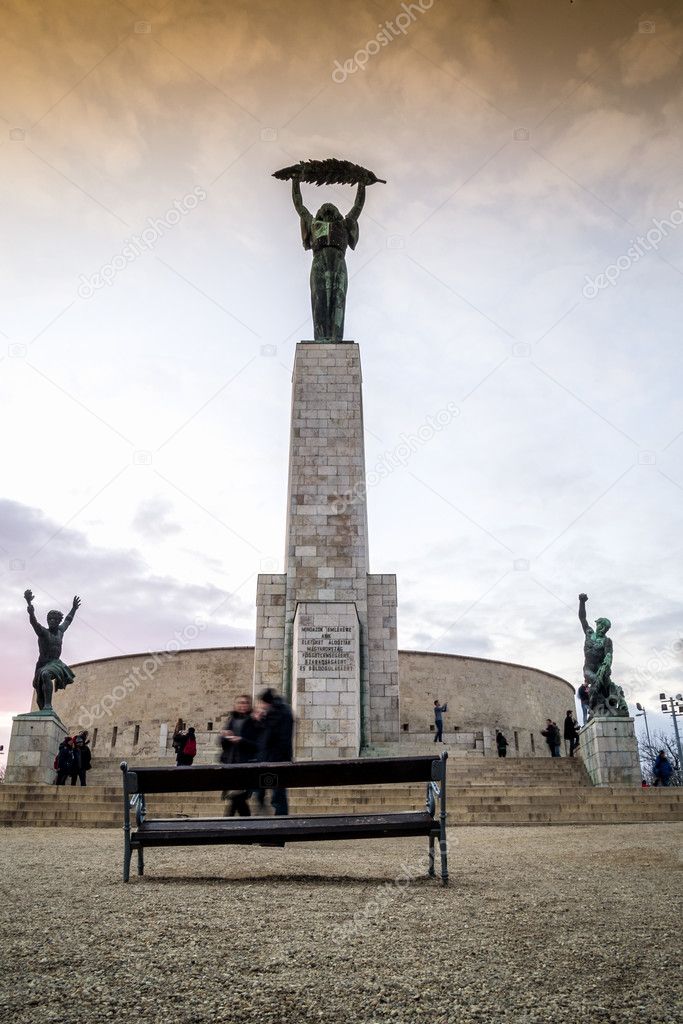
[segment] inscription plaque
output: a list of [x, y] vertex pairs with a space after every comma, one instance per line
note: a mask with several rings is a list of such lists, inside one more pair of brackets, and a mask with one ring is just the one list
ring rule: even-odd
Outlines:
[[325, 674], [331, 672], [350, 674], [355, 671], [354, 647], [354, 634], [351, 627], [342, 625], [335, 626], [314, 625], [301, 627], [300, 651], [301, 662], [298, 670], [306, 674]]

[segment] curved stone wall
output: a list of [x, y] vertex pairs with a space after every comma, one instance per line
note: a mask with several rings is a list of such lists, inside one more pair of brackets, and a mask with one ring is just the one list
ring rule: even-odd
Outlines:
[[495, 753], [493, 740], [496, 728], [501, 728], [509, 742], [508, 756], [548, 755], [548, 749], [540, 732], [547, 718], [553, 719], [561, 728], [567, 709], [575, 710], [574, 688], [563, 678], [530, 667], [458, 655], [399, 651], [400, 707], [400, 727], [403, 733], [427, 733], [433, 724], [433, 701], [448, 702], [448, 712], [444, 717], [445, 733], [451, 732], [455, 726], [464, 733], [482, 733], [486, 753]]
[[[171, 733], [178, 716], [196, 727], [200, 748], [215, 750], [214, 730], [219, 729], [237, 694], [252, 691], [254, 647], [204, 649], [111, 658], [75, 665], [76, 682], [55, 696], [54, 706], [70, 732], [87, 728], [94, 739], [94, 750], [99, 757], [137, 756], [155, 758], [169, 756]], [[574, 707], [574, 690], [567, 681], [537, 669], [495, 661], [455, 655], [399, 651], [401, 741], [427, 737], [433, 725], [433, 700], [449, 703], [444, 726], [447, 738], [457, 725], [459, 736], [479, 736], [475, 748], [493, 754], [493, 732], [502, 727], [510, 744], [507, 756], [545, 756], [548, 752], [540, 733], [548, 716], [561, 724], [567, 710]]]

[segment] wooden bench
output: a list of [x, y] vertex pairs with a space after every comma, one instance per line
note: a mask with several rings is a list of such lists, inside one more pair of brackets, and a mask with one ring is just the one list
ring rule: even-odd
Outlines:
[[[346, 760], [150, 768], [130, 768], [122, 761], [124, 812], [124, 855], [123, 880], [128, 882], [132, 852], [137, 851], [138, 876], [144, 874], [144, 848], [151, 847], [220, 844], [254, 844], [282, 846], [289, 842], [417, 836], [427, 836], [429, 841], [429, 876], [434, 876], [434, 844], [439, 839], [442, 883], [448, 882], [446, 831], [446, 753], [439, 757], [373, 758]], [[363, 814], [336, 814], [263, 817], [179, 818], [149, 819], [146, 814], [145, 796], [156, 793], [189, 793], [209, 791], [270, 789], [276, 786], [288, 789], [306, 787], [365, 786], [412, 783], [427, 782], [425, 810]], [[135, 812], [136, 828], [131, 831], [131, 809]]]

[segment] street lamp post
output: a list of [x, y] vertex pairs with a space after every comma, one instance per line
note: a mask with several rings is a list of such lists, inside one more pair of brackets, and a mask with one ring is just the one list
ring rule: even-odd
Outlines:
[[652, 745], [650, 736], [646, 709], [639, 702], [635, 705], [640, 713], [635, 717], [644, 717], [645, 728], [648, 742], [648, 746], [651, 751]]
[[673, 722], [678, 754], [679, 770], [678, 768], [679, 781], [683, 781], [683, 752], [681, 746], [681, 741], [677, 719], [677, 715], [683, 715], [683, 694], [680, 693], [675, 696], [667, 697], [665, 693], [660, 693], [661, 709], [664, 714], [671, 714]]

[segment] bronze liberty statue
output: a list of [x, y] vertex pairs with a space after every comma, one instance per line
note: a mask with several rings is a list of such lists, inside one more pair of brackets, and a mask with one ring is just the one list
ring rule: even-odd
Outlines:
[[39, 655], [35, 670], [33, 682], [38, 706], [41, 711], [52, 711], [53, 686], [59, 691], [74, 681], [74, 674], [68, 666], [61, 661], [63, 634], [70, 625], [81, 602], [79, 597], [75, 595], [70, 612], [64, 617], [60, 611], [50, 610], [47, 615], [47, 627], [41, 625], [36, 619], [33, 604], [34, 596], [30, 590], [26, 590], [24, 594], [31, 626], [38, 637]]
[[[310, 282], [314, 340], [319, 342], [338, 343], [344, 341], [344, 323], [348, 276], [345, 257], [347, 248], [355, 249], [359, 238], [358, 219], [365, 203], [366, 185], [381, 181], [372, 172], [346, 161], [329, 159], [321, 161], [307, 161], [276, 172], [275, 177], [292, 181], [292, 200], [301, 222], [301, 231], [304, 248], [313, 252]], [[355, 203], [345, 217], [333, 203], [324, 203], [313, 217], [302, 201], [301, 181], [323, 184], [357, 184]]]
[[586, 616], [587, 595], [582, 593], [579, 597], [579, 608], [578, 615], [585, 636], [583, 676], [589, 691], [589, 706], [592, 717], [628, 717], [629, 713], [622, 688], [616, 685], [611, 678], [611, 670], [613, 658], [613, 649], [612, 640], [606, 635], [611, 627], [610, 619], [600, 617], [595, 622], [595, 629], [590, 628]]

